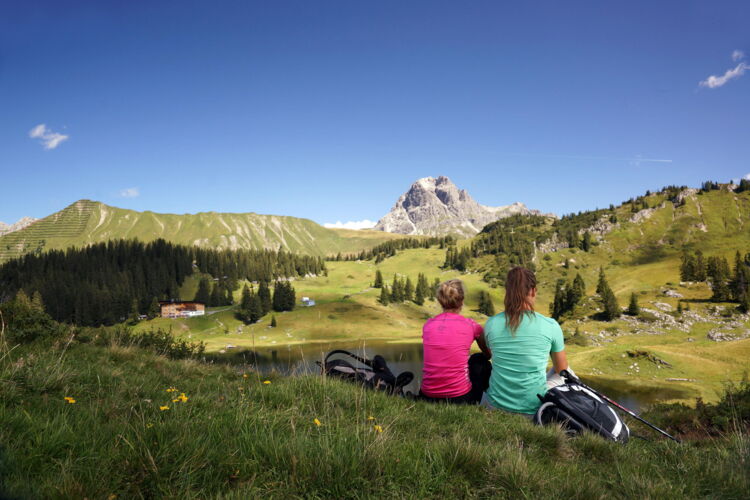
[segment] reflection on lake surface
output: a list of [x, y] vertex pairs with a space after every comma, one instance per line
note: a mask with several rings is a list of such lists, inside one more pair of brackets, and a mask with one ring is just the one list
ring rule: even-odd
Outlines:
[[[255, 351], [238, 351], [222, 357], [224, 361], [250, 365], [263, 373], [276, 372], [286, 375], [297, 375], [321, 372], [315, 361], [322, 361], [327, 353], [335, 349], [342, 349], [370, 359], [378, 353], [385, 358], [392, 372], [396, 375], [404, 371], [411, 371], [416, 378], [405, 389], [417, 394], [421, 383], [423, 355], [422, 344], [414, 343], [391, 343], [380, 341], [366, 342], [356, 341], [326, 343], [259, 348]], [[601, 392], [631, 410], [637, 411], [651, 404], [672, 399], [683, 399], [690, 396], [678, 388], [670, 388], [630, 384], [600, 376], [583, 377], [583, 382]]]

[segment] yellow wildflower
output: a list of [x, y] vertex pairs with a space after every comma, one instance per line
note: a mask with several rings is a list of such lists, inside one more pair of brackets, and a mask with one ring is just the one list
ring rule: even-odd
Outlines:
[[151, 428], [153, 427], [153, 423], [147, 423], [146, 426], [147, 428]]
[[169, 387], [171, 388], [166, 389], [166, 392], [170, 393], [175, 392], [178, 390], [174, 387]]
[[270, 380], [266, 380], [262, 383], [267, 385], [272, 383], [271, 382]]
[[70, 404], [75, 404], [76, 402], [76, 400], [74, 398], [70, 397], [64, 397], [65, 401], [69, 403]]
[[248, 378], [248, 374], [247, 373], [243, 373], [243, 378]]
[[172, 399], [172, 402], [175, 403], [180, 401], [180, 399]]
[[372, 421], [376, 420], [374, 416], [368, 416], [367, 419], [368, 421]]
[[383, 429], [381, 425], [374, 425], [373, 430], [378, 433], [382, 433], [383, 431]]
[[319, 419], [317, 418], [316, 417], [313, 421], [314, 424], [319, 427], [320, 426], [322, 425]]
[[164, 406], [160, 406], [159, 409], [162, 411], [168, 410], [170, 409], [169, 406], [165, 405]]

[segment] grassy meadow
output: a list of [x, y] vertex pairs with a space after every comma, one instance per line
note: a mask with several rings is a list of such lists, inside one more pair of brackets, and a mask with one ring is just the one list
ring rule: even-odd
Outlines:
[[[74, 339], [2, 349], [0, 357], [0, 495], [15, 498], [313, 498], [548, 497], [552, 494], [570, 498], [744, 498], [750, 486], [750, 442], [745, 434], [731, 433], [718, 438], [678, 444], [662, 440], [633, 440], [625, 446], [609, 443], [590, 434], [571, 440], [555, 427], [537, 427], [520, 417], [476, 407], [457, 407], [414, 402], [364, 390], [353, 385], [320, 377], [268, 377], [234, 368], [186, 360], [177, 361], [101, 337], [84, 344]], [[644, 427], [633, 427], [638, 434], [651, 436]]]

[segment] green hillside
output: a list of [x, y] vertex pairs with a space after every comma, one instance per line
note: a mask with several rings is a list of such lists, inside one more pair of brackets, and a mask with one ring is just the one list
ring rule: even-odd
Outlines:
[[[736, 304], [710, 302], [711, 290], [706, 283], [680, 284], [679, 268], [682, 249], [701, 249], [708, 255], [733, 256], [735, 251], [750, 252], [750, 235], [744, 225], [750, 214], [750, 193], [711, 192], [691, 194], [678, 203], [671, 203], [663, 193], [646, 196], [646, 203], [656, 208], [633, 212], [630, 203], [561, 221], [545, 218], [527, 228], [524, 224], [508, 230], [517, 236], [528, 233], [539, 248], [530, 252], [539, 280], [538, 311], [548, 315], [557, 279], [571, 280], [580, 272], [586, 283], [586, 298], [575, 314], [561, 319], [573, 365], [580, 374], [608, 383], [616, 383], [633, 391], [656, 389], [675, 392], [674, 399], [690, 402], [697, 396], [716, 401], [726, 380], [739, 380], [750, 367], [750, 339], [719, 343], [706, 338], [710, 330], [746, 332], [750, 316], [735, 312]], [[327, 262], [328, 275], [294, 282], [298, 297], [314, 297], [318, 305], [276, 315], [279, 328], [269, 328], [270, 314], [254, 325], [243, 325], [230, 308], [202, 318], [170, 320], [159, 319], [138, 324], [138, 330], [171, 326], [176, 333], [205, 342], [209, 351], [219, 351], [229, 345], [241, 348], [349, 341], [420, 343], [424, 319], [439, 312], [439, 305], [429, 300], [421, 307], [413, 303], [382, 305], [379, 301], [380, 290], [370, 287], [379, 268], [388, 285], [395, 273], [415, 280], [423, 272], [430, 282], [458, 277], [467, 285], [468, 294], [464, 314], [483, 323], [487, 318], [476, 311], [480, 291], [489, 291], [498, 311], [502, 310], [503, 287], [493, 279], [499, 266], [507, 264], [508, 256], [482, 255], [471, 260], [467, 272], [442, 268], [446, 255], [445, 249], [407, 249], [377, 264], [373, 261]], [[631, 292], [636, 292], [641, 308], [659, 316], [655, 319], [623, 317], [609, 322], [594, 318], [599, 306], [595, 291], [599, 268], [603, 267], [622, 307], [627, 306]], [[600, 218], [614, 216], [617, 222], [607, 231], [593, 237], [594, 243], [588, 252], [575, 248], [559, 248], [553, 251], [543, 245], [557, 230], [586, 229]], [[670, 369], [653, 362], [640, 363], [637, 371], [628, 352], [644, 351], [671, 364]], [[675, 314], [680, 300], [692, 309], [682, 317]], [[194, 282], [190, 279], [185, 286], [185, 298], [194, 295]], [[459, 249], [469, 249], [479, 237], [459, 242]]]
[[210, 212], [193, 214], [162, 214], [121, 209], [90, 200], [79, 200], [62, 210], [36, 222], [22, 230], [0, 237], [0, 262], [31, 252], [80, 246], [115, 239], [137, 239], [146, 242], [161, 238], [174, 243], [222, 249], [277, 249], [281, 247], [289, 251], [317, 255], [356, 252], [401, 235], [373, 231], [347, 231], [327, 229], [310, 220], [285, 216]]

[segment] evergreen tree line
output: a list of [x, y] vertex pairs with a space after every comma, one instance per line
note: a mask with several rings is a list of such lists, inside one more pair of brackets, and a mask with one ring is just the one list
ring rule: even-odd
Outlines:
[[208, 307], [228, 306], [233, 304], [233, 286], [235, 282], [225, 279], [215, 279], [212, 286], [207, 276], [200, 279], [198, 289], [193, 301], [204, 303]]
[[[237, 314], [238, 318], [247, 324], [255, 323], [272, 310], [277, 312], [286, 311], [290, 311], [294, 309], [296, 300], [296, 293], [290, 282], [286, 281], [276, 281], [272, 295], [267, 282], [261, 281], [256, 293], [254, 288], [247, 285], [244, 286]], [[272, 326], [276, 326], [275, 317], [273, 317]]]
[[224, 280], [229, 280], [231, 289], [236, 290], [238, 281], [245, 280], [253, 282], [266, 281], [270, 282], [280, 277], [304, 277], [310, 275], [319, 275], [327, 273], [323, 257], [296, 254], [281, 250], [219, 250], [204, 248], [192, 248], [193, 258], [198, 268], [203, 272]]
[[750, 311], [750, 252], [743, 257], [738, 250], [735, 255], [733, 270], [725, 257], [711, 256], [706, 259], [701, 251], [697, 250], [694, 254], [687, 253], [683, 254], [680, 270], [680, 280], [685, 281], [710, 282], [712, 293], [711, 300], [717, 302], [739, 302], [741, 311], [746, 312]]
[[572, 282], [567, 284], [564, 279], [558, 280], [556, 284], [555, 293], [553, 301], [550, 305], [550, 313], [553, 318], [557, 320], [567, 313], [573, 311], [585, 296], [585, 283], [580, 274], [576, 274], [576, 276]]
[[[554, 319], [558, 320], [566, 314], [574, 311], [576, 306], [585, 298], [585, 282], [579, 273], [570, 284], [561, 279], [557, 282], [553, 301], [550, 305], [550, 314]], [[599, 276], [596, 290], [602, 310], [598, 315], [602, 320], [611, 321], [621, 316], [622, 311], [614, 293], [608, 283], [603, 268], [600, 268]]]
[[0, 265], [0, 302], [9, 299], [22, 289], [28, 297], [39, 291], [47, 313], [56, 321], [88, 326], [110, 325], [138, 315], [153, 315], [157, 301], [178, 298], [178, 291], [185, 279], [195, 271], [194, 264], [203, 272], [219, 278], [213, 290], [209, 290], [207, 304], [231, 303], [231, 290], [237, 289], [237, 280], [258, 281], [325, 273], [325, 264], [322, 258], [264, 250], [213, 250], [173, 244], [160, 239], [147, 243], [131, 240], [117, 240], [64, 250], [52, 250], [38, 255], [28, 254]]
[[391, 303], [402, 303], [407, 301], [411, 301], [418, 305], [423, 305], [426, 299], [434, 300], [436, 296], [436, 291], [441, 282], [436, 277], [431, 287], [426, 277], [423, 273], [419, 273], [416, 286], [415, 286], [410, 277], [400, 278], [395, 274], [389, 288], [384, 282], [383, 284], [382, 275], [378, 269], [376, 276], [374, 286], [381, 289], [381, 292], [379, 300], [382, 305], [388, 305]]
[[437, 237], [406, 238], [387, 241], [367, 250], [363, 250], [358, 253], [343, 254], [339, 252], [336, 256], [328, 257], [328, 261], [362, 261], [375, 259], [376, 265], [385, 259], [396, 255], [398, 251], [409, 249], [422, 248], [427, 249], [436, 245], [441, 249], [454, 244], [456, 240], [453, 236]]

